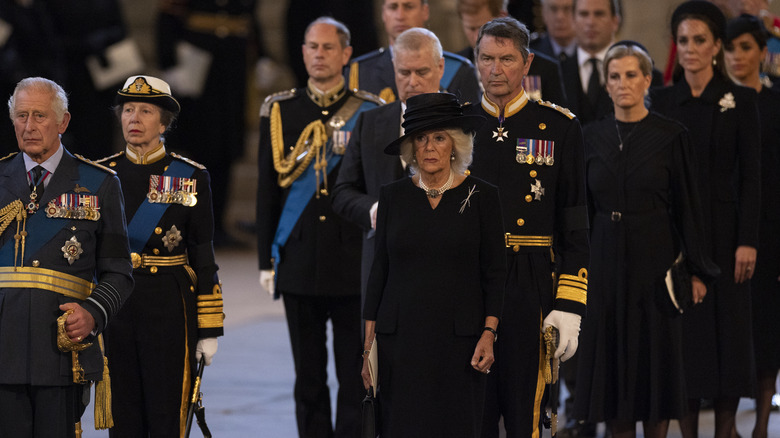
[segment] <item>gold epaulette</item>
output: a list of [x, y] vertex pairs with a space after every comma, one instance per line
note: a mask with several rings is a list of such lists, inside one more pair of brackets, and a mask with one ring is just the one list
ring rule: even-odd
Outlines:
[[[110, 160], [112, 160], [121, 156], [125, 154], [124, 150], [103, 158], [101, 158], [93, 161], [96, 163], [105, 165], [104, 163]], [[116, 166], [116, 162], [106, 164], [111, 167]]]
[[559, 276], [558, 287], [556, 295], [556, 299], [565, 299], [577, 302], [586, 305], [587, 303], [587, 288], [588, 282], [587, 275], [587, 269], [581, 268], [577, 275], [562, 274]]
[[538, 103], [543, 106], [556, 110], [571, 119], [575, 118], [577, 116], [567, 108], [558, 105], [548, 101], [539, 100]]
[[353, 90], [354, 95], [364, 100], [369, 101], [375, 103], [380, 106], [386, 103], [383, 99], [376, 95], [367, 91], [363, 90]]
[[177, 159], [186, 163], [201, 170], [205, 170], [206, 168], [205, 166], [190, 159], [173, 152], [169, 152], [172, 158]]
[[260, 117], [269, 117], [272, 104], [276, 102], [287, 100], [295, 97], [297, 93], [296, 89], [291, 89], [272, 94], [266, 97], [261, 107], [260, 112]]
[[386, 87], [380, 91], [379, 97], [387, 103], [391, 103], [396, 101], [396, 97], [391, 87]]
[[115, 171], [105, 166], [94, 161], [88, 159], [78, 154], [74, 154], [75, 157], [81, 161], [91, 165], [94, 167], [101, 169], [113, 175], [117, 175]]
[[359, 62], [352, 62], [350, 66], [350, 71], [348, 87], [350, 90], [357, 91], [359, 86]]
[[198, 327], [202, 329], [205, 328], [219, 328], [223, 327], [224, 316], [223, 302], [221, 284], [215, 284], [212, 291], [214, 293], [207, 295], [197, 295], [198, 321]]
[[3, 161], [11, 158], [18, 154], [18, 152], [12, 152], [4, 157], [0, 158], [0, 161]]

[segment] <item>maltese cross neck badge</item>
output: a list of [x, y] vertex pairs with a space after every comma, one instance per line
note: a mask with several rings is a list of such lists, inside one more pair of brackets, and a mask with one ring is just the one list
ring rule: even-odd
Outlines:
[[496, 138], [496, 142], [503, 142], [505, 138], [508, 138], [508, 130], [504, 130], [506, 129], [502, 126], [499, 126], [496, 131], [491, 132], [493, 133], [492, 138]]
[[535, 179], [535, 184], [531, 184], [530, 187], [531, 187], [531, 191], [534, 195], [534, 199], [537, 200], [541, 200], [541, 197], [545, 194], [545, 190], [542, 186], [540, 181], [537, 179]]

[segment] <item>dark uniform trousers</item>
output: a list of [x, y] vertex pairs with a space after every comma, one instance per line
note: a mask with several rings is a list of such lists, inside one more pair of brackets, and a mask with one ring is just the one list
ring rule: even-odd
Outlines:
[[[341, 164], [329, 141], [325, 154], [331, 166], [327, 176], [327, 186], [321, 178], [318, 186], [312, 181], [296, 180], [292, 187], [281, 187], [272, 158], [271, 129], [276, 120], [281, 122], [284, 152], [288, 153], [306, 127], [318, 120], [329, 127], [331, 118], [340, 117], [341, 110], [359, 99], [363, 102], [353, 116], [344, 114], [343, 130], [348, 130], [360, 111], [375, 107], [371, 96], [342, 89], [322, 95], [309, 88], [280, 93], [268, 98], [261, 109], [257, 214], [259, 267], [263, 271], [276, 266], [275, 290], [283, 296], [296, 372], [295, 391], [296, 413], [299, 436], [308, 438], [355, 437], [360, 433], [360, 403], [365, 394], [360, 375], [362, 367], [362, 345], [360, 311], [360, 260], [361, 232], [358, 227], [339, 217], [332, 209], [330, 188], [334, 186]], [[279, 246], [279, 258], [271, 262], [274, 237], [286, 207], [300, 186], [305, 197], [285, 244]], [[336, 371], [339, 383], [335, 429], [331, 424], [331, 408], [327, 377], [326, 325], [328, 320], [332, 322]], [[273, 115], [278, 103], [278, 119]]]
[[[504, 121], [500, 123], [498, 106], [484, 96], [481, 105], [470, 108], [468, 112], [486, 117], [487, 121], [477, 132], [471, 174], [499, 187], [506, 231], [508, 268], [504, 308], [499, 324], [499, 338], [494, 352], [496, 361], [488, 378], [482, 437], [497, 438], [499, 418], [503, 417], [507, 438], [540, 437], [545, 385], [540, 369], [543, 350], [541, 328], [543, 319], [552, 309], [584, 315], [587, 292], [588, 249], [583, 140], [579, 123], [570, 112], [554, 105], [529, 100], [524, 91], [503, 108]], [[562, 278], [556, 291], [553, 280], [554, 272]]]

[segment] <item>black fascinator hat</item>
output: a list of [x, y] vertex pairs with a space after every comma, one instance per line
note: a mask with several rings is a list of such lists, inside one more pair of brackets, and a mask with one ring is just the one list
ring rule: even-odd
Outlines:
[[383, 151], [389, 155], [400, 155], [400, 148], [402, 143], [411, 137], [422, 132], [441, 129], [461, 129], [465, 132], [474, 132], [485, 122], [485, 118], [478, 115], [463, 115], [464, 106], [459, 104], [455, 95], [448, 93], [427, 93], [410, 97], [406, 101], [407, 106], [404, 115], [404, 120], [402, 124], [405, 134], [388, 145]]
[[703, 0], [689, 0], [679, 5], [672, 14], [671, 25], [672, 35], [676, 38], [678, 25], [685, 19], [690, 18], [703, 19], [707, 23], [716, 39], [723, 40], [725, 36], [726, 20], [725, 16], [721, 10], [711, 2]]

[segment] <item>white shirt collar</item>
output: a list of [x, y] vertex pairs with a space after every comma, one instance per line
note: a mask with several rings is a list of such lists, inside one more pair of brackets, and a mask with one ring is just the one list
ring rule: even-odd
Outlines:
[[[58, 148], [56, 152], [50, 157], [42, 163], [40, 165], [46, 170], [52, 173], [56, 170], [64, 154], [64, 146], [60, 143]], [[26, 171], [28, 172], [39, 164], [31, 159], [25, 152], [23, 155]]]

